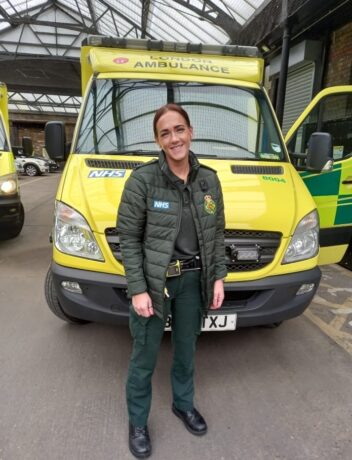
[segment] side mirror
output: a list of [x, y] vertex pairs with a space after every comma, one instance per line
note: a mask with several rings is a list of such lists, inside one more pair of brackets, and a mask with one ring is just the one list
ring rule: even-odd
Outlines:
[[330, 133], [320, 132], [315, 132], [310, 136], [308, 144], [307, 160], [306, 165], [306, 170], [318, 173], [324, 171], [330, 171], [333, 166], [333, 155], [332, 138]]
[[56, 160], [64, 160], [67, 158], [66, 153], [66, 144], [65, 123], [57, 121], [46, 122], [45, 129], [45, 148], [50, 158]]

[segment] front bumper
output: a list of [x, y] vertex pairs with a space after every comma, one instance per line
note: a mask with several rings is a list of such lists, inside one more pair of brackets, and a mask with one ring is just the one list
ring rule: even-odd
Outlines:
[[[237, 323], [239, 327], [255, 326], [276, 323], [298, 316], [308, 307], [314, 296], [320, 283], [321, 273], [319, 266], [309, 270], [290, 274], [270, 277], [253, 281], [229, 283], [225, 283], [225, 300], [220, 310], [223, 313], [237, 313], [238, 317]], [[309, 292], [297, 295], [298, 291], [303, 284], [314, 284], [313, 289]]]
[[[126, 278], [122, 276], [69, 268], [57, 264], [52, 261], [51, 268], [55, 288], [61, 307], [68, 316], [89, 321], [116, 324], [128, 324], [129, 310], [129, 302], [127, 296], [127, 291]], [[62, 281], [69, 281], [78, 282], [82, 290], [82, 294], [73, 293], [66, 290], [61, 286]]]
[[0, 227], [7, 227], [18, 224], [22, 217], [22, 212], [21, 203], [19, 195], [8, 197], [0, 196]]
[[[237, 313], [238, 318], [237, 323], [239, 327], [256, 326], [278, 322], [298, 316], [308, 307], [318, 287], [321, 276], [320, 268], [316, 267], [310, 270], [286, 275], [274, 276], [259, 280], [244, 282], [225, 283], [225, 301], [218, 313], [223, 314]], [[53, 262], [51, 266], [53, 280], [60, 304], [66, 314], [75, 318], [97, 322], [105, 322], [115, 324], [128, 324], [129, 302], [127, 295], [126, 279], [122, 276], [86, 271], [64, 267]], [[62, 281], [73, 281], [78, 282], [82, 290], [82, 294], [69, 292], [62, 287]], [[314, 288], [308, 293], [296, 295], [301, 285], [309, 283], [314, 284]]]

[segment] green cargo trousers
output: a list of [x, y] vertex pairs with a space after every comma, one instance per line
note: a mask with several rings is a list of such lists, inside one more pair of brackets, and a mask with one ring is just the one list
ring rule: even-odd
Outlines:
[[147, 424], [148, 417], [150, 410], [152, 395], [152, 389], [151, 382], [164, 330], [168, 315], [171, 313], [173, 360], [171, 371], [171, 380], [174, 406], [179, 409], [184, 411], [193, 409], [194, 386], [193, 382], [194, 368], [194, 357], [197, 338], [200, 333], [202, 317], [202, 303], [200, 283], [200, 270], [183, 272], [179, 277], [167, 278], [166, 286], [169, 296], [165, 302], [165, 315], [163, 320], [155, 315], [148, 318], [137, 315], [132, 306], [130, 313], [130, 328], [133, 339], [133, 347], [130, 362], [126, 387], [127, 404], [130, 423], [136, 426], [143, 426]]

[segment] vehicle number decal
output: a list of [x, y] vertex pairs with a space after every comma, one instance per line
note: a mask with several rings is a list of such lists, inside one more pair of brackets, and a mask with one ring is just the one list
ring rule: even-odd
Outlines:
[[286, 183], [286, 180], [284, 178], [280, 178], [273, 176], [262, 176], [262, 178], [263, 180], [272, 182], [277, 183]]

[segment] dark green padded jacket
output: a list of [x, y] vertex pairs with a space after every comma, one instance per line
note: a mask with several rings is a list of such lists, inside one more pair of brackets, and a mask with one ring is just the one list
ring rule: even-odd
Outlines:
[[[166, 272], [172, 256], [182, 214], [182, 195], [170, 178], [170, 173], [164, 152], [160, 152], [159, 160], [154, 160], [136, 168], [126, 182], [118, 211], [117, 226], [120, 239], [122, 257], [128, 284], [128, 295], [132, 296], [144, 292], [148, 292], [152, 300], [154, 311], [159, 317], [163, 318], [164, 292], [166, 277]], [[199, 163], [195, 155], [191, 151], [190, 156], [191, 169], [189, 179], [191, 190], [191, 209], [198, 237], [202, 264], [202, 290], [205, 310], [211, 304], [213, 296], [213, 288], [215, 280], [224, 278], [226, 274], [224, 240], [224, 207], [220, 182], [214, 170]]]

